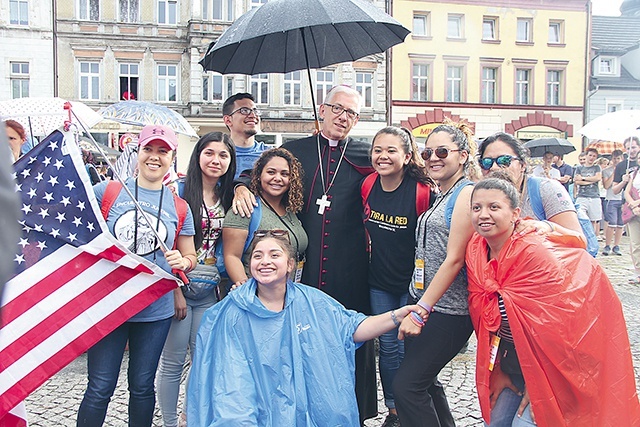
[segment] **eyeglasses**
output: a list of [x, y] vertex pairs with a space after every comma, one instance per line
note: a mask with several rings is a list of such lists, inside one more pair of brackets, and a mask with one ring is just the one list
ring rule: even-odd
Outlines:
[[492, 168], [494, 161], [500, 168], [505, 168], [510, 166], [513, 160], [522, 160], [516, 156], [506, 155], [502, 155], [495, 158], [485, 157], [480, 160], [480, 167], [484, 170], [488, 170]]
[[267, 237], [265, 236], [276, 237], [288, 237], [290, 233], [286, 230], [279, 229], [275, 229], [273, 230], [256, 230], [254, 233], [254, 237], [258, 238]]
[[359, 117], [359, 113], [356, 112], [350, 109], [347, 109], [340, 105], [324, 103], [325, 106], [331, 107], [331, 111], [338, 116], [340, 116], [345, 111], [347, 115], [350, 119], [354, 120]]
[[256, 108], [250, 109], [252, 108], [244, 107], [240, 107], [229, 114], [227, 115], [231, 116], [234, 114], [239, 112], [241, 115], [248, 116], [253, 113], [256, 117], [260, 117], [262, 113], [261, 112], [261, 111]]
[[457, 149], [451, 149], [444, 147], [438, 147], [434, 150], [430, 148], [426, 148], [422, 151], [421, 155], [424, 160], [430, 160], [432, 155], [434, 152], [439, 159], [443, 159], [447, 158], [450, 152], [458, 152], [463, 150]]

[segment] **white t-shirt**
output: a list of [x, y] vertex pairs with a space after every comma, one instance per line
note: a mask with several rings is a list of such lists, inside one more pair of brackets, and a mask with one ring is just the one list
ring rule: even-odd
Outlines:
[[542, 165], [539, 165], [534, 168], [532, 175], [538, 177], [555, 179], [559, 180], [561, 177], [560, 171], [552, 167], [548, 170], [548, 175], [547, 173], [544, 169]]

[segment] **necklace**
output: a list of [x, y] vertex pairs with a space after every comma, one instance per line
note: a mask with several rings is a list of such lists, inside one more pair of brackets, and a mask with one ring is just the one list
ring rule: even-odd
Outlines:
[[317, 134], [317, 142], [319, 165], [321, 180], [323, 191], [323, 195], [315, 201], [318, 206], [318, 215], [324, 215], [325, 209], [331, 205], [331, 202], [328, 200], [327, 195], [329, 191], [332, 187], [337, 176], [339, 169], [344, 158], [349, 140], [347, 138], [343, 149], [333, 177], [327, 186], [325, 186], [325, 181], [323, 171], [322, 158], [320, 146], [319, 134]]

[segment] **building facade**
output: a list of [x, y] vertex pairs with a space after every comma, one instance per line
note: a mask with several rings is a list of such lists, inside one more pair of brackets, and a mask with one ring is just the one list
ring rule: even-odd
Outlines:
[[391, 122], [409, 127], [418, 139], [423, 138], [444, 117], [466, 120], [474, 127], [477, 139], [499, 131], [511, 133], [524, 140], [547, 136], [568, 138], [580, 150], [581, 138], [574, 132], [583, 125], [583, 109], [585, 96], [590, 14], [587, 0], [554, 1], [550, 0], [482, 1], [455, 0], [439, 1], [393, 0], [393, 16], [413, 31], [404, 43], [392, 49]]

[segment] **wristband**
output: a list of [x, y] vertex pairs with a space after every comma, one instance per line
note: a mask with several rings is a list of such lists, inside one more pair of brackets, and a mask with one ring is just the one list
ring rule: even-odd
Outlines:
[[193, 268], [193, 264], [190, 258], [188, 257], [182, 257], [185, 259], [189, 262], [189, 266], [183, 271], [191, 271]]
[[542, 222], [543, 222], [550, 227], [551, 231], [551, 232], [555, 232], [555, 226], [551, 222], [547, 220], [543, 220]]
[[400, 326], [400, 323], [397, 318], [394, 310], [391, 310], [390, 312], [391, 318], [393, 322], [396, 327]]
[[421, 301], [418, 301], [416, 304], [421, 307], [425, 309], [429, 315], [433, 310], [433, 308], [429, 305]]
[[411, 321], [417, 326], [419, 327], [423, 327], [425, 323], [422, 319], [417, 313], [412, 311], [410, 314]]

